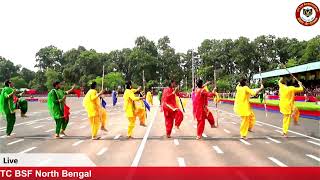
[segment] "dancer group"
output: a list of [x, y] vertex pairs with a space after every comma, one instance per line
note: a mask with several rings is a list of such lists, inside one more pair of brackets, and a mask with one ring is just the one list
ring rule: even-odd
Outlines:
[[[153, 96], [150, 90], [145, 94], [141, 91], [141, 87], [134, 89], [131, 81], [126, 81], [125, 90], [123, 97], [123, 109], [128, 122], [127, 137], [129, 139], [133, 137], [136, 120], [139, 119], [140, 126], [147, 127], [147, 111], [149, 104], [153, 105]], [[179, 129], [184, 117], [185, 106], [180, 99], [184, 94], [179, 91], [177, 84], [175, 80], [171, 80], [168, 85], [159, 95], [160, 106], [164, 116], [165, 134], [167, 138], [171, 138], [171, 134], [173, 127]], [[218, 94], [215, 87], [212, 91], [208, 90], [209, 81], [205, 83], [200, 79], [196, 81], [196, 88], [194, 88], [191, 95], [193, 108], [193, 115], [197, 122], [197, 126], [196, 139], [201, 139], [205, 128], [205, 122], [207, 119], [212, 129], [217, 127], [213, 114], [207, 105], [210, 98], [218, 99]], [[250, 98], [255, 97], [263, 91], [264, 87], [262, 81], [259, 89], [249, 89], [246, 79], [241, 79], [239, 83], [236, 87], [236, 93], [234, 105], [234, 111], [241, 118], [240, 133], [240, 138], [247, 139], [248, 132], [252, 132], [255, 124], [255, 115], [251, 107]], [[83, 100], [83, 105], [87, 113], [91, 128], [91, 136], [92, 140], [97, 140], [101, 138], [98, 135], [99, 130], [107, 131], [106, 127], [107, 121], [107, 113], [105, 105], [104, 97], [106, 93], [104, 89], [98, 92], [96, 82], [90, 83], [90, 89], [86, 94]], [[67, 95], [73, 92], [75, 85], [69, 91], [62, 91], [61, 82], [57, 81], [53, 83], [52, 89], [48, 94], [48, 105], [49, 113], [55, 121], [56, 127], [54, 138], [62, 138], [61, 135], [67, 136], [65, 132], [69, 121], [70, 109], [66, 102]], [[280, 111], [283, 115], [283, 125], [282, 132], [284, 137], [287, 137], [291, 118], [293, 119], [296, 125], [300, 116], [299, 111], [294, 102], [294, 98], [295, 94], [304, 91], [302, 83], [298, 81], [299, 87], [289, 86], [286, 79], [281, 78], [278, 82], [280, 99], [279, 103]], [[7, 123], [6, 136], [10, 136], [13, 130], [16, 119], [15, 111], [19, 108], [24, 117], [26, 112], [22, 102], [20, 108], [14, 100], [18, 94], [12, 82], [8, 80], [5, 83], [0, 95], [0, 111]], [[117, 101], [117, 95], [114, 90], [112, 94], [114, 106]]]

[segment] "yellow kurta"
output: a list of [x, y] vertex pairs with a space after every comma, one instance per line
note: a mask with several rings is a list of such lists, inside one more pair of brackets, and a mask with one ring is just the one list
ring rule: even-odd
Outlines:
[[147, 102], [152, 105], [153, 105], [153, 97], [151, 93], [152, 92], [147, 92], [146, 96]]
[[134, 101], [135, 105], [135, 116], [139, 118], [140, 122], [140, 124], [145, 124], [146, 114], [146, 109], [143, 101], [141, 100], [137, 101]]
[[250, 96], [255, 96], [256, 94], [256, 92], [249, 88], [250, 87], [244, 86], [243, 87], [238, 85], [236, 88], [237, 91], [236, 94], [234, 105], [234, 109], [235, 113], [239, 115], [240, 116], [250, 116], [250, 115], [252, 111], [251, 106], [249, 100], [250, 100]]
[[135, 96], [134, 93], [135, 92], [137, 91], [133, 89], [129, 90], [131, 89], [126, 89], [123, 96], [124, 101], [124, 105], [123, 107], [127, 117], [134, 117], [134, 105], [133, 101], [137, 101], [141, 99], [140, 98]]
[[85, 108], [88, 114], [89, 120], [90, 121], [92, 138], [96, 138], [101, 124], [100, 113], [101, 106], [100, 105], [100, 101], [97, 95], [97, 91], [93, 89], [90, 89], [85, 96], [83, 101], [83, 105]]
[[280, 81], [278, 82], [279, 86], [279, 98], [280, 98], [279, 102], [280, 112], [283, 114], [292, 114], [295, 106], [294, 107], [295, 101], [294, 102], [295, 93], [303, 92], [303, 87], [301, 87], [287, 86], [283, 84]]
[[85, 108], [88, 114], [88, 118], [89, 117], [99, 116], [100, 104], [99, 99], [97, 95], [97, 91], [93, 89], [90, 89], [85, 96], [83, 101], [83, 105]]

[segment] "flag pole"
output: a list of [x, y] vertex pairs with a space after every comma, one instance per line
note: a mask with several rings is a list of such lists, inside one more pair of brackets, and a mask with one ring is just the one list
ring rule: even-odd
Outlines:
[[[263, 97], [264, 105], [266, 120], [268, 116], [267, 111], [267, 107], [265, 93], [263, 93]], [[261, 85], [263, 82], [261, 72], [261, 67], [259, 64], [259, 69], [260, 79]]]
[[[215, 103], [216, 109], [217, 119], [216, 117], [217, 121], [217, 128], [219, 126], [218, 115], [218, 111], [219, 113], [218, 108], [218, 99], [216, 95], [216, 102]], [[216, 74], [216, 66], [214, 66], [214, 79], [215, 89], [217, 89]], [[215, 93], [217, 93], [216, 91]]]

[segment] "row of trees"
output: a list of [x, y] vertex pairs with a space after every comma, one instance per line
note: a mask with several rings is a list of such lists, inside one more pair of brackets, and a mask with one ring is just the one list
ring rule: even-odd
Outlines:
[[44, 91], [51, 89], [52, 82], [56, 80], [64, 80], [68, 86], [75, 83], [86, 87], [90, 81], [95, 80], [101, 84], [102, 67], [104, 64], [106, 74], [104, 82], [106, 88], [113, 89], [124, 85], [125, 80], [131, 80], [136, 84], [142, 84], [142, 72], [144, 71], [147, 84], [147, 88], [164, 85], [166, 79], [174, 79], [180, 82], [183, 88], [190, 89], [192, 84], [192, 55], [194, 58], [196, 76], [208, 80], [213, 80], [214, 76], [213, 70], [216, 69], [218, 88], [224, 91], [231, 90], [234, 86], [239, 77], [245, 77], [251, 79], [254, 74], [259, 72], [259, 67], [264, 71], [272, 70], [278, 67], [280, 62], [290, 66], [294, 66], [320, 60], [320, 35], [308, 41], [300, 41], [294, 38], [277, 38], [273, 35], [265, 36], [264, 35], [251, 40], [245, 37], [240, 37], [234, 40], [230, 39], [217, 40], [215, 39], [205, 39], [195, 51], [189, 50], [184, 53], [179, 53], [171, 46], [169, 37], [165, 36], [156, 42], [150, 40], [143, 36], [137, 38], [133, 48], [126, 48], [105, 53], [97, 52], [92, 49], [89, 50], [82, 46], [64, 52], [53, 45], [42, 48], [36, 53], [36, 67], [39, 71], [35, 72], [14, 64], [10, 61], [0, 56], [0, 81], [10, 78], [14, 81], [17, 87], [26, 87]]

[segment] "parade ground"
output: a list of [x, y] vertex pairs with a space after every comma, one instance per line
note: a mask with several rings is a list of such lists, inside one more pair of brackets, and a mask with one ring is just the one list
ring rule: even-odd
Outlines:
[[[257, 119], [253, 132], [249, 133], [247, 140], [239, 139], [240, 118], [234, 114], [232, 105], [226, 104], [219, 104], [218, 109], [219, 128], [211, 128], [207, 122], [202, 140], [196, 140], [196, 120], [193, 121], [191, 100], [189, 98], [180, 130], [175, 129], [172, 133], [172, 139], [165, 138], [165, 126], [163, 112], [160, 111], [159, 102], [154, 98], [155, 103], [148, 114], [147, 121], [148, 127], [140, 127], [137, 119], [132, 139], [127, 140], [126, 135], [128, 122], [123, 109], [123, 101], [121, 97], [115, 107], [111, 106], [111, 99], [107, 99], [108, 125], [108, 132], [100, 131], [101, 140], [91, 140], [90, 127], [86, 112], [82, 105], [82, 98], [67, 98], [67, 103], [71, 108], [71, 118], [63, 139], [54, 139], [55, 123], [49, 115], [46, 103], [34, 102], [29, 102], [28, 118], [21, 118], [18, 113], [12, 137], [5, 137], [5, 120], [0, 120], [0, 154], [7, 153], [16, 153], [25, 156], [32, 153], [34, 159], [33, 164], [24, 164], [29, 166], [117, 166], [237, 166], [320, 166], [320, 133], [318, 120], [300, 118], [299, 126], [290, 125], [289, 138], [281, 137], [282, 115], [275, 112], [268, 112], [268, 118], [263, 110], [254, 110]], [[217, 111], [211, 103], [211, 109], [217, 118]], [[51, 158], [62, 154], [64, 158]]]

